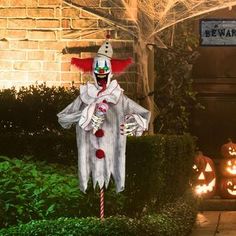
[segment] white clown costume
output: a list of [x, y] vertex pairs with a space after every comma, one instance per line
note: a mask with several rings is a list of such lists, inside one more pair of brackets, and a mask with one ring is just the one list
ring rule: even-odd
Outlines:
[[98, 184], [101, 189], [109, 184], [110, 176], [112, 175], [116, 185], [116, 192], [124, 191], [125, 181], [125, 161], [126, 139], [126, 135], [134, 135], [138, 136], [142, 135], [143, 131], [148, 129], [148, 125], [150, 118], [150, 112], [133, 101], [123, 94], [123, 90], [119, 85], [116, 80], [110, 81], [113, 73], [118, 73], [122, 71], [131, 63], [131, 59], [112, 59], [112, 47], [107, 39], [100, 48], [95, 58], [80, 59], [76, 58], [72, 58], [72, 64], [86, 72], [92, 72], [95, 84], [88, 83], [80, 86], [80, 94], [76, 99], [57, 115], [59, 122], [63, 128], [70, 128], [72, 124], [76, 124], [76, 132], [78, 152], [78, 170], [80, 187], [81, 191], [85, 192], [87, 188], [87, 184], [91, 173], [94, 187]]

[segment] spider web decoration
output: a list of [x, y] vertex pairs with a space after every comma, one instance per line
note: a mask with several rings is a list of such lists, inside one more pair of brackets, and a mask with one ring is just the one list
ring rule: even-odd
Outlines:
[[[136, 53], [138, 77], [137, 86], [138, 93], [145, 100], [147, 109], [151, 111], [153, 115], [150, 124], [151, 124], [158, 112], [157, 106], [155, 105], [153, 97], [154, 83], [154, 76], [149, 77], [148, 68], [150, 52], [154, 50], [152, 46], [162, 47], [166, 47], [164, 43], [160, 37], [160, 33], [164, 30], [180, 22], [215, 11], [225, 8], [231, 9], [236, 4], [236, 0], [101, 0], [101, 7], [94, 7], [95, 0], [63, 0], [64, 5], [83, 11], [90, 14], [103, 22], [103, 26], [92, 25], [86, 29], [80, 30], [73, 30], [65, 35], [68, 38], [79, 39], [83, 39], [83, 37], [103, 31], [105, 32], [114, 30], [125, 33], [123, 34], [122, 39], [127, 39], [127, 34], [131, 39], [135, 40], [134, 51]], [[123, 15], [123, 17], [115, 15], [112, 9], [119, 10]]]

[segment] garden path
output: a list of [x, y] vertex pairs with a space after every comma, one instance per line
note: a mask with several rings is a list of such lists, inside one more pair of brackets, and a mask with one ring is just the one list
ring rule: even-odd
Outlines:
[[192, 233], [188, 236], [236, 236], [236, 211], [205, 211], [203, 212], [199, 212], [197, 216], [196, 222], [193, 228]]

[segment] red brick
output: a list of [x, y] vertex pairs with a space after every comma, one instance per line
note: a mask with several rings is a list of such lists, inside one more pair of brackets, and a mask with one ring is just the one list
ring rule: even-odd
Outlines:
[[22, 29], [23, 27], [23, 29], [28, 28], [35, 28], [35, 20], [31, 19], [9, 19], [8, 22], [8, 28]]
[[76, 20], [72, 20], [72, 28], [76, 29], [77, 28], [84, 28], [91, 27], [96, 28], [98, 23], [97, 20], [92, 20], [78, 19], [74, 19]]
[[0, 41], [0, 49], [8, 49], [9, 47], [9, 41]]
[[60, 64], [55, 62], [44, 62], [43, 65], [43, 70], [46, 71], [60, 71]]
[[74, 81], [79, 82], [81, 77], [81, 75], [78, 71], [78, 73], [73, 73], [67, 72], [69, 73], [64, 72], [66, 73], [62, 73], [61, 76], [62, 81], [72, 81], [70, 82]]
[[27, 8], [27, 13], [28, 17], [34, 17], [43, 18], [54, 17], [54, 9], [52, 8], [29, 8], [28, 10]]
[[84, 11], [81, 11], [80, 16], [81, 18], [92, 19], [96, 19], [98, 18], [94, 15], [88, 13]]
[[71, 28], [71, 20], [69, 19], [63, 19], [61, 22], [62, 26], [61, 24], [62, 28], [67, 29], [67, 28]]
[[8, 71], [12, 70], [12, 61], [0, 61], [0, 70], [7, 70]]
[[39, 42], [39, 49], [54, 50], [56, 50], [61, 51], [65, 46], [66, 48], [66, 42], [61, 42], [57, 41], [59, 42], [45, 41], [41, 41], [43, 42]]
[[11, 38], [18, 39], [25, 39], [26, 37], [26, 30], [7, 30], [6, 33], [6, 38], [10, 38], [13, 39]]
[[55, 55], [57, 54], [53, 51], [45, 51], [44, 56], [44, 61], [50, 61], [51, 62], [55, 60]]
[[10, 48], [15, 49], [38, 49], [38, 42], [36, 41], [10, 41]]
[[65, 54], [61, 56], [61, 60], [64, 62], [70, 62], [72, 57], [80, 57], [79, 54]]
[[6, 28], [7, 26], [7, 19], [0, 19], [0, 28]]
[[34, 81], [39, 81], [37, 82], [44, 81], [42, 82], [52, 81], [56, 81], [60, 79], [60, 73], [58, 72], [59, 73], [53, 72], [43, 72], [37, 71], [39, 72], [29, 72], [29, 81], [33, 82]]
[[48, 31], [46, 30], [42, 31], [38, 30], [39, 31], [33, 30], [35, 31], [30, 31], [28, 34], [28, 38], [31, 39], [46, 40], [55, 40], [56, 38], [56, 32], [52, 31]]
[[28, 54], [28, 60], [44, 60], [44, 51], [29, 51]]
[[26, 9], [24, 8], [0, 8], [0, 14], [1, 18], [12, 17], [18, 18], [19, 17], [26, 17]]
[[96, 43], [91, 41], [83, 41], [85, 40], [81, 41], [77, 40], [75, 41], [68, 41], [67, 43], [67, 47], [83, 47], [96, 46]]
[[62, 0], [39, 0], [39, 5], [43, 5], [41, 6], [46, 5], [53, 5], [60, 6], [58, 5], [62, 4]]
[[17, 70], [24, 70], [29, 71], [27, 70], [33, 71], [31, 70], [36, 71], [41, 70], [41, 63], [36, 61], [18, 61], [20, 62], [15, 62], [14, 65], [14, 69]]
[[5, 50], [4, 51], [0, 51], [0, 59], [7, 60], [25, 60], [26, 58], [26, 52], [22, 51], [16, 51], [10, 50], [12, 51]]
[[0, 3], [0, 7], [5, 6], [9, 6], [9, 0], [1, 0]]
[[80, 13], [80, 10], [79, 10], [72, 8], [63, 8], [62, 12], [62, 16], [65, 17], [74, 18], [72, 17], [76, 18], [79, 17]]
[[3, 71], [5, 72], [0, 72], [0, 79], [15, 80], [19, 81], [20, 80], [27, 80], [27, 72], [15, 71]]
[[52, 20], [54, 19], [50, 20], [46, 20], [42, 19], [44, 20], [37, 20], [36, 23], [36, 27], [39, 28], [58, 28], [60, 27], [60, 23], [59, 20]]
[[61, 71], [70, 71], [71, 63], [69, 62], [64, 62], [66, 63], [61, 63]]
[[36, 6], [38, 5], [38, 1], [36, 0], [9, 0], [10, 6], [15, 6], [13, 7], [18, 6]]

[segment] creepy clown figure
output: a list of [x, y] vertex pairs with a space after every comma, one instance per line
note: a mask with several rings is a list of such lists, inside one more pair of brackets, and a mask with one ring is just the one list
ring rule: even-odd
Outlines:
[[80, 94], [76, 99], [57, 115], [60, 125], [66, 129], [70, 128], [72, 124], [76, 124], [76, 132], [78, 152], [78, 169], [80, 190], [86, 192], [88, 181], [91, 174], [94, 188], [98, 184], [101, 189], [108, 186], [111, 174], [115, 182], [117, 192], [123, 191], [125, 186], [125, 162], [126, 140], [126, 135], [137, 136], [141, 136], [143, 131], [147, 130], [150, 117], [150, 112], [123, 94], [123, 90], [119, 85], [117, 80], [111, 80], [114, 73], [122, 73], [131, 63], [131, 59], [113, 59], [112, 56], [113, 51], [108, 38], [100, 48], [95, 58], [85, 58], [87, 59], [72, 58], [71, 63], [84, 72], [91, 72], [94, 80], [94, 84], [88, 83], [80, 86]]

